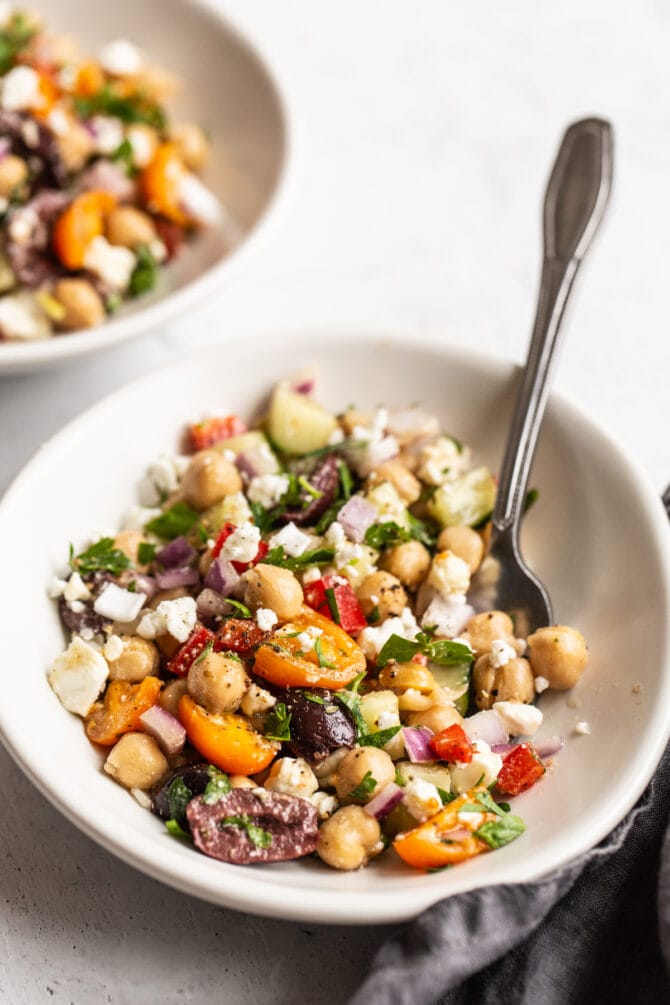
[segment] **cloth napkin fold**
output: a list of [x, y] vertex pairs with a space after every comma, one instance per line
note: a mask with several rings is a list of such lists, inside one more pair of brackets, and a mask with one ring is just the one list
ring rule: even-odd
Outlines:
[[350, 1001], [350, 1005], [518, 1005], [564, 1005], [581, 1002], [635, 1005], [670, 1002], [670, 754], [669, 745], [647, 790], [622, 823], [600, 844], [543, 880], [523, 885], [496, 886], [473, 891], [441, 901], [388, 940], [377, 953], [369, 975]]
[[[389, 939], [376, 954], [368, 977], [350, 1001], [350, 1005], [550, 1005], [605, 1002], [609, 1005], [655, 1005], [670, 1001], [670, 749], [669, 745], [647, 789], [630, 814], [597, 846], [539, 882], [479, 889], [441, 901]], [[661, 498], [670, 518], [670, 485]]]

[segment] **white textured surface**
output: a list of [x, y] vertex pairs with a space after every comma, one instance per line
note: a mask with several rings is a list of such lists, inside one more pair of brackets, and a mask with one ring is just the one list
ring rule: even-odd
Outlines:
[[[4, 431], [0, 487], [54, 429], [101, 395], [186, 349], [215, 342], [229, 334], [328, 322], [440, 331], [448, 338], [521, 361], [533, 312], [539, 250], [539, 205], [548, 168], [563, 124], [584, 114], [606, 114], [617, 128], [616, 189], [606, 225], [582, 274], [556, 384], [583, 402], [638, 456], [659, 492], [670, 474], [668, 455], [670, 346], [666, 333], [667, 183], [670, 161], [662, 110], [670, 105], [670, 77], [667, 72], [670, 14], [659, 3], [566, 2], [541, 9], [529, 0], [510, 5], [391, 2], [313, 4], [303, 0], [236, 2], [224, 6], [266, 49], [288, 90], [296, 121], [297, 158], [292, 204], [262, 255], [224, 296], [170, 331], [59, 372], [0, 381], [0, 424]], [[252, 1002], [345, 1001], [384, 932], [299, 926], [243, 917], [198, 903], [139, 875], [94, 846], [48, 806], [2, 752], [0, 756], [1, 840], [0, 1001], [85, 1003]]]

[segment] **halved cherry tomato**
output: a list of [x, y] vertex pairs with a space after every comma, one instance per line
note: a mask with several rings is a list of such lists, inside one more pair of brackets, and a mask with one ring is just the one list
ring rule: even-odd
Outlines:
[[52, 243], [57, 256], [68, 269], [75, 270], [82, 268], [87, 250], [92, 240], [104, 233], [104, 218], [115, 205], [116, 200], [109, 192], [93, 190], [77, 196], [57, 219], [52, 232]]
[[157, 147], [152, 159], [140, 176], [140, 186], [142, 194], [149, 208], [181, 226], [188, 226], [191, 221], [180, 204], [180, 185], [187, 171], [176, 144], [164, 143]]
[[454, 724], [431, 736], [430, 745], [440, 759], [449, 762], [457, 761], [463, 763], [470, 763], [472, 759], [474, 748], [463, 728], [458, 724]]
[[224, 417], [213, 417], [190, 426], [188, 430], [192, 449], [196, 452], [209, 448], [215, 444], [231, 437], [240, 435], [247, 431], [247, 425], [236, 415], [229, 415]]
[[186, 677], [191, 666], [210, 642], [214, 644], [215, 637], [213, 632], [201, 625], [196, 625], [190, 636], [169, 661], [167, 669], [177, 676]]
[[325, 576], [305, 587], [305, 602], [325, 617], [329, 618], [350, 634], [356, 634], [364, 629], [368, 623], [351, 585], [346, 581], [342, 582], [342, 577], [332, 576]]
[[[315, 686], [333, 689], [343, 688], [366, 669], [366, 660], [362, 651], [352, 638], [332, 621], [307, 607], [303, 607], [302, 612], [257, 650], [254, 672], [268, 681], [283, 687]], [[309, 628], [321, 629], [317, 645], [303, 652], [298, 636]]]
[[105, 83], [105, 77], [101, 65], [93, 61], [89, 61], [81, 64], [78, 68], [74, 88], [75, 94], [80, 97], [91, 97], [101, 91]]
[[251, 659], [257, 646], [268, 639], [269, 633], [263, 630], [252, 620], [231, 618], [224, 621], [217, 632], [214, 643], [214, 649], [218, 652], [232, 651], [246, 659]]
[[503, 765], [497, 780], [497, 787], [501, 792], [511, 795], [517, 795], [529, 788], [545, 774], [546, 768], [530, 743], [521, 743], [516, 746], [503, 757]]
[[180, 700], [178, 708], [179, 719], [186, 730], [190, 742], [207, 761], [229, 773], [247, 775], [261, 771], [271, 763], [277, 755], [282, 744], [269, 740], [254, 730], [246, 718], [235, 713], [211, 714], [195, 703], [189, 695], [184, 695]]
[[472, 832], [485, 823], [500, 819], [494, 814], [483, 810], [481, 815], [464, 823], [459, 817], [459, 811], [468, 803], [472, 803], [480, 792], [488, 794], [486, 787], [478, 787], [467, 792], [448, 804], [434, 816], [418, 827], [398, 836], [393, 843], [395, 850], [404, 861], [411, 866], [421, 869], [437, 868], [458, 863], [486, 851], [490, 850], [490, 846]]
[[95, 703], [85, 722], [86, 734], [91, 741], [103, 746], [113, 746], [123, 734], [141, 729], [140, 716], [155, 704], [163, 684], [158, 677], [149, 676], [136, 685], [120, 680], [111, 681], [107, 689], [103, 701]]
[[45, 119], [52, 109], [59, 97], [59, 90], [52, 76], [48, 73], [41, 70], [39, 73], [39, 81], [38, 86], [40, 97], [39, 102], [29, 110], [36, 118]]
[[[259, 543], [257, 553], [251, 562], [243, 562], [233, 561], [231, 563], [237, 572], [241, 573], [247, 570], [262, 560], [269, 551], [269, 547], [267, 543], [261, 540]], [[218, 557], [226, 540], [237, 528], [235, 524], [229, 523], [225, 523], [218, 535], [214, 545], [211, 550], [212, 559]]]

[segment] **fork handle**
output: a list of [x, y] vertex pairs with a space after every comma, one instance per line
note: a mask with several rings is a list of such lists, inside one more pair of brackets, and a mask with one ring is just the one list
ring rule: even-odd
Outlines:
[[611, 188], [613, 152], [613, 128], [607, 120], [587, 117], [570, 125], [562, 140], [545, 193], [543, 262], [536, 314], [523, 377], [501, 470], [492, 521], [497, 533], [509, 530], [516, 535], [523, 509], [527, 484], [549, 388], [548, 378], [555, 358], [561, 321], [576, 273], [604, 214]]

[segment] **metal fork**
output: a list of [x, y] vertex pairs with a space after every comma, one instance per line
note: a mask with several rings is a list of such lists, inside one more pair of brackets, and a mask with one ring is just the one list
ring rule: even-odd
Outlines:
[[588, 118], [571, 124], [562, 140], [546, 190], [544, 204], [544, 254], [536, 314], [525, 369], [501, 469], [492, 521], [492, 539], [489, 553], [499, 564], [497, 580], [487, 599], [497, 609], [507, 611], [514, 618], [517, 634], [524, 637], [538, 628], [553, 622], [551, 601], [545, 587], [523, 562], [519, 547], [519, 526], [523, 512], [528, 479], [549, 390], [549, 377], [556, 354], [564, 311], [578, 269], [604, 214], [611, 188], [613, 152], [613, 131], [610, 122], [596, 118]]

